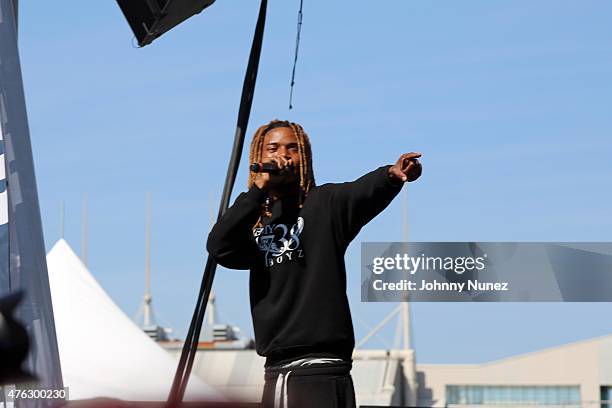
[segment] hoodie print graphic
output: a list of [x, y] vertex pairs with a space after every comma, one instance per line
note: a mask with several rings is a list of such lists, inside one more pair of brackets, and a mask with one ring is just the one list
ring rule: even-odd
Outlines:
[[300, 235], [304, 227], [304, 218], [298, 217], [296, 223], [290, 227], [286, 224], [281, 223], [275, 224], [268, 224], [262, 227], [256, 228], [252, 231], [259, 250], [264, 257], [265, 265], [269, 267], [285, 262], [290, 262], [298, 258], [304, 258], [303, 250], [301, 246]]

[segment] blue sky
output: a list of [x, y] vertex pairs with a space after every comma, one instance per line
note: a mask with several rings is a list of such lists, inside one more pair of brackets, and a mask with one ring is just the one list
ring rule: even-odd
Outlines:
[[[317, 182], [347, 181], [397, 158], [400, 153], [414, 150], [423, 152], [424, 176], [409, 188], [409, 240], [416, 241], [612, 241], [612, 195], [606, 186], [612, 184], [612, 25], [612, 3], [604, 1], [529, 0], [437, 2], [389, 0], [375, 3], [306, 1], [293, 111], [287, 110], [298, 2], [272, 0], [250, 130], [275, 117], [301, 122], [312, 138]], [[128, 316], [137, 312], [144, 288], [146, 192], [153, 194], [153, 294], [157, 319], [183, 335], [190, 320], [206, 256], [204, 249], [212, 205], [216, 210], [230, 151], [243, 76], [259, 2], [222, 0], [144, 49], [134, 49], [130, 30], [115, 2], [20, 2], [20, 49], [47, 250], [60, 235], [60, 205], [66, 203], [65, 237], [78, 253], [81, 249], [82, 194], [89, 195], [89, 266], [95, 276]], [[412, 308], [414, 341], [419, 362], [470, 362], [483, 361], [608, 333], [611, 304], [414, 304]], [[359, 241], [401, 241], [402, 202], [400, 198], [361, 232], [347, 253], [349, 293], [358, 339], [368, 331], [362, 322], [373, 326], [394, 308], [394, 304], [361, 304], [359, 290]], [[246, 272], [219, 270], [215, 283], [221, 317], [252, 333], [248, 303], [248, 281]], [[244, 156], [235, 191], [244, 190], [246, 169]], [[381, 334], [393, 342], [393, 327]]]

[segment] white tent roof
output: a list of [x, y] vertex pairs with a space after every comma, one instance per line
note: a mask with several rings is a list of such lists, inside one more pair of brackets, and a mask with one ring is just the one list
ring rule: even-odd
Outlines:
[[[104, 397], [135, 401], [162, 401], [167, 399], [177, 365], [177, 361], [151, 339], [123, 313], [102, 288], [63, 238], [55, 244], [47, 256], [49, 278], [64, 386], [69, 387], [69, 399], [84, 399]], [[185, 395], [185, 400], [222, 400], [217, 392], [197, 377], [191, 376]]]

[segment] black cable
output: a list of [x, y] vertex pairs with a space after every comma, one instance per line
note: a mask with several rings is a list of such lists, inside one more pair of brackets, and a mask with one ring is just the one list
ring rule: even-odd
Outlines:
[[[217, 219], [218, 221], [228, 208], [232, 190], [236, 178], [253, 100], [263, 40], [267, 5], [267, 0], [261, 0], [261, 4], [243, 86], [237, 123], [232, 151]], [[217, 264], [209, 255], [207, 260], [199, 293], [194, 312], [183, 348], [171, 390], [168, 399], [168, 404], [173, 407], [182, 401], [192, 368], [196, 352], [203, 320], [211, 290]]]
[[290, 111], [293, 108], [292, 103], [296, 69], [298, 57], [300, 40], [303, 15], [303, 0], [300, 0], [300, 4], [298, 14], [296, 41], [294, 58], [290, 88], [290, 94], [289, 107]]

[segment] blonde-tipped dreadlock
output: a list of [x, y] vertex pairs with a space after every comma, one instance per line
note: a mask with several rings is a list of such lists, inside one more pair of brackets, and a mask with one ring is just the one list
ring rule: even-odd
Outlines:
[[[258, 128], [254, 135], [250, 146], [249, 159], [249, 163], [262, 162], [263, 144], [265, 136], [271, 130], [284, 127], [292, 130], [296, 136], [298, 147], [298, 152], [300, 157], [299, 172], [299, 186], [300, 190], [299, 201], [300, 208], [303, 204], [304, 200], [311, 188], [315, 186], [314, 174], [312, 164], [312, 154], [311, 145], [308, 136], [300, 125], [288, 121], [274, 120], [269, 123]], [[257, 174], [251, 171], [249, 175], [247, 186], [251, 188], [255, 181]]]

